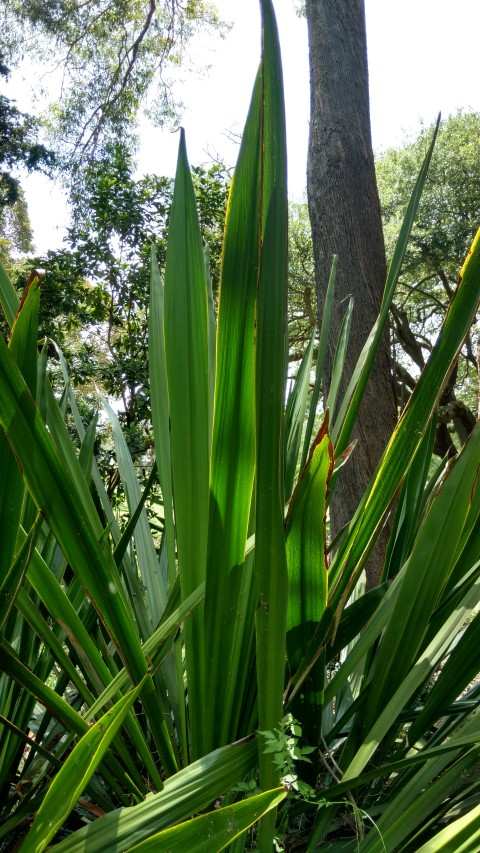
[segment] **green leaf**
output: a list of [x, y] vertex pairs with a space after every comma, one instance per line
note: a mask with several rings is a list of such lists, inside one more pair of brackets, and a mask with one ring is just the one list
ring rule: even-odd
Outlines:
[[[289, 584], [286, 641], [289, 672], [293, 673], [298, 669], [307, 647], [324, 612], [327, 603], [328, 571], [326, 548], [326, 502], [329, 481], [333, 470], [333, 447], [328, 436], [320, 434], [295, 490], [290, 504], [286, 527], [286, 546]], [[323, 655], [312, 669], [308, 680], [294, 700], [291, 709], [295, 717], [303, 722], [305, 743], [318, 743], [320, 738], [323, 702], [324, 676], [324, 658]]]
[[258, 200], [260, 173], [260, 79], [257, 78], [246, 123], [228, 204], [223, 250], [218, 319], [216, 380], [213, 429], [205, 617], [205, 719], [204, 748], [210, 748], [238, 738], [238, 728], [247, 721], [242, 719], [249, 655], [242, 655], [243, 637], [252, 638], [255, 602], [250, 601], [251, 577], [251, 560], [245, 561], [245, 548], [250, 517], [255, 460], [254, 423], [254, 367], [255, 305], [258, 277], [258, 247], [259, 243]]
[[287, 501], [292, 493], [298, 461], [301, 439], [305, 422], [305, 416], [311, 369], [315, 336], [314, 332], [302, 359], [300, 366], [289, 394], [285, 414], [286, 452], [285, 494]]
[[329, 479], [333, 470], [333, 447], [328, 436], [323, 434], [316, 445], [298, 483], [290, 504], [286, 526], [286, 541], [289, 587], [287, 625], [287, 651], [291, 670], [298, 666], [307, 643], [311, 638], [312, 630], [323, 614], [327, 600], [328, 567], [326, 552], [326, 500]]
[[[184, 131], [181, 132], [174, 193], [170, 219], [165, 276], [165, 313], [164, 322], [165, 348], [170, 410], [173, 479], [178, 560], [182, 598], [186, 597], [205, 581], [208, 528], [209, 470], [209, 371], [207, 287], [200, 229], [193, 186], [187, 156]], [[203, 607], [199, 606], [185, 626], [185, 649], [189, 697], [191, 750], [194, 758], [202, 754], [202, 730], [204, 675], [203, 658]]]
[[0, 301], [8, 324], [10, 328], [12, 327], [19, 307], [19, 298], [7, 274], [3, 265], [0, 260]]
[[[256, 483], [255, 570], [258, 576], [260, 605], [256, 615], [256, 642], [259, 726], [264, 730], [273, 730], [283, 717], [286, 617], [288, 597], [288, 585], [284, 529], [284, 386], [286, 343], [285, 337], [287, 297], [287, 207], [285, 118], [281, 63], [277, 29], [272, 3], [268, 0], [261, 0], [263, 25], [262, 104], [263, 113], [261, 147], [262, 164], [259, 213], [262, 231], [262, 237], [256, 320], [255, 402], [256, 448]], [[259, 757], [260, 783], [265, 791], [279, 784], [279, 771], [272, 757], [261, 752]], [[267, 850], [272, 847], [276, 813], [272, 812], [260, 822], [259, 847]]]
[[[142, 508], [134, 532], [135, 548], [140, 576], [144, 592], [143, 597], [139, 588], [136, 592], [147, 600], [150, 617], [144, 613], [144, 636], [148, 636], [152, 624], [157, 624], [166, 605], [167, 595], [164, 579], [161, 572], [158, 556], [148, 520], [146, 509]], [[103, 398], [102, 403], [111, 423], [119, 472], [126, 496], [130, 515], [132, 515], [141, 502], [142, 498], [140, 487], [127, 443], [124, 437], [117, 417], [114, 411], [107, 401]]]
[[172, 853], [204, 853], [208, 849], [209, 853], [218, 853], [271, 809], [277, 806], [287, 796], [284, 787], [273, 791], [265, 792], [231, 805], [212, 811], [193, 819], [186, 823], [173, 827], [155, 835], [138, 845], [129, 849], [128, 853], [156, 853], [160, 850], [167, 850]]
[[321, 388], [324, 368], [328, 349], [328, 345], [330, 333], [330, 322], [333, 305], [335, 282], [338, 256], [334, 255], [332, 260], [332, 264], [325, 299], [318, 344], [318, 352], [316, 366], [315, 382], [311, 397], [308, 419], [306, 427], [300, 468], [303, 469], [307, 460], [317, 409]]

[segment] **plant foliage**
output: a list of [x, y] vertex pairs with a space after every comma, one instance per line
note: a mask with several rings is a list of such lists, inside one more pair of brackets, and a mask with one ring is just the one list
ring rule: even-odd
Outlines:
[[[466, 336], [480, 296], [480, 236], [474, 241], [438, 341], [352, 521], [328, 559], [326, 513], [340, 457], [348, 465], [349, 436], [395, 288], [432, 154], [432, 143], [416, 183], [395, 250], [379, 320], [367, 342], [346, 395], [315, 435], [310, 417], [303, 436], [313, 352], [311, 343], [285, 408], [287, 237], [285, 132], [280, 57], [272, 3], [262, 0], [263, 51], [227, 208], [217, 320], [183, 131], [180, 141], [163, 280], [152, 249], [148, 349], [155, 465], [143, 492], [115, 410], [105, 401], [129, 514], [118, 514], [110, 502], [94, 456], [96, 419], [84, 428], [66, 369], [63, 393], [57, 399], [46, 375], [48, 349], [37, 350], [40, 277], [32, 274], [21, 301], [0, 267], [0, 296], [10, 334], [0, 341], [0, 540], [0, 753], [1, 839], [6, 849], [20, 836], [25, 850], [89, 851], [182, 850], [315, 849], [369, 851], [431, 849], [475, 850], [478, 825], [479, 700], [475, 651], [478, 645], [480, 431], [477, 427], [451, 464], [430, 472], [437, 401]], [[397, 495], [383, 585], [364, 595], [361, 573]], [[320, 333], [317, 370], [321, 371], [329, 313]], [[67, 410], [77, 430], [76, 443], [64, 424]], [[158, 477], [161, 499], [149, 490]], [[334, 269], [327, 303], [333, 300]]]

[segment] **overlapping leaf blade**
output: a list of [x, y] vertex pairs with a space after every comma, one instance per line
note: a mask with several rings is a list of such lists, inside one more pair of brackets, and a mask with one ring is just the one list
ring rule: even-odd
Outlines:
[[[205, 581], [209, 506], [209, 360], [207, 287], [201, 236], [193, 186], [186, 151], [185, 136], [182, 129], [181, 134], [167, 249], [164, 297], [165, 301], [164, 326], [166, 362], [170, 411], [173, 479], [178, 560], [182, 597], [186, 597]], [[203, 658], [203, 609], [202, 605], [185, 626], [185, 648], [189, 688], [190, 733], [192, 755], [195, 759], [202, 754], [204, 669]]]
[[286, 796], [286, 790], [282, 788], [275, 791], [258, 794], [253, 797], [200, 816], [178, 826], [164, 831], [130, 849], [129, 853], [152, 853], [162, 849], [168, 849], [169, 853], [183, 853], [187, 850], [191, 853], [203, 853], [207, 848], [210, 853], [219, 853], [232, 841], [272, 808], [276, 807]]
[[[262, 0], [263, 38], [262, 94], [263, 102], [262, 149], [264, 156], [261, 175], [260, 212], [262, 247], [260, 264], [256, 316], [257, 333], [255, 375], [256, 481], [255, 566], [259, 587], [259, 606], [256, 616], [256, 642], [259, 726], [261, 730], [274, 731], [283, 715], [282, 701], [284, 682], [286, 620], [288, 587], [284, 527], [284, 417], [287, 281], [287, 220], [286, 141], [281, 62], [275, 18], [270, 0]], [[279, 772], [271, 754], [261, 751], [259, 758], [260, 781], [264, 791], [273, 788], [279, 783]], [[270, 812], [260, 823], [258, 844], [266, 850], [271, 847], [275, 823], [275, 812]]]
[[243, 634], [253, 634], [253, 616], [249, 602], [249, 589], [251, 582], [251, 561], [245, 564], [245, 547], [251, 510], [253, 480], [255, 467], [254, 426], [254, 369], [255, 305], [258, 274], [259, 235], [258, 220], [258, 196], [260, 177], [261, 90], [258, 78], [253, 94], [229, 199], [225, 229], [218, 316], [216, 374], [213, 433], [205, 617], [205, 703], [205, 748], [221, 745], [236, 737], [245, 688], [245, 669], [239, 678]]

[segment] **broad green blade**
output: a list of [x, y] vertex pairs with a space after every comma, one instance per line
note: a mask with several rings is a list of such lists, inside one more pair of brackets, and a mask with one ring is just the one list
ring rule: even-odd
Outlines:
[[[262, 162], [260, 196], [260, 216], [262, 236], [256, 319], [255, 403], [256, 422], [256, 483], [255, 570], [258, 576], [260, 604], [256, 616], [256, 644], [259, 729], [272, 732], [279, 724], [283, 716], [286, 617], [288, 597], [288, 584], [284, 529], [284, 389], [287, 313], [287, 221], [286, 136], [281, 63], [277, 29], [272, 3], [268, 0], [261, 0], [263, 24], [262, 96]], [[279, 771], [272, 755], [261, 750], [259, 757], [260, 783], [264, 790], [272, 789], [279, 784]], [[266, 851], [271, 849], [275, 824], [275, 812], [270, 812], [259, 824], [259, 846]]]
[[248, 799], [210, 812], [193, 819], [186, 823], [171, 828], [155, 835], [138, 845], [129, 849], [128, 853], [156, 853], [160, 850], [167, 850], [171, 853], [206, 853], [219, 853], [239, 835], [245, 831], [271, 809], [277, 806], [287, 796], [284, 787], [273, 791], [260, 794]]
[[300, 469], [303, 470], [308, 456], [320, 394], [330, 335], [330, 327], [331, 315], [333, 304], [335, 283], [337, 264], [337, 256], [335, 255], [332, 260], [332, 264], [326, 293], [318, 343], [318, 352], [315, 370], [315, 382], [311, 397], [308, 419], [306, 427]]
[[301, 659], [303, 649], [308, 641], [304, 633], [308, 634], [313, 624], [320, 620], [327, 601], [326, 508], [326, 499], [329, 478], [333, 469], [333, 447], [328, 436], [324, 434], [315, 446], [293, 494], [286, 522], [286, 542], [289, 584], [287, 630], [295, 633], [287, 637], [288, 657], [292, 668], [297, 667]]
[[252, 561], [245, 562], [245, 548], [251, 509], [255, 456], [254, 429], [254, 367], [255, 303], [258, 279], [258, 249], [259, 243], [258, 198], [260, 175], [260, 81], [258, 77], [253, 93], [228, 203], [223, 249], [218, 318], [216, 378], [213, 433], [205, 617], [205, 750], [236, 739], [246, 684], [238, 672], [242, 665], [242, 644], [244, 635], [252, 636], [254, 631], [252, 608], [248, 606]]
[[305, 422], [305, 416], [309, 386], [315, 336], [314, 331], [303, 357], [288, 398], [285, 415], [286, 453], [285, 478], [285, 496], [287, 501], [291, 497], [297, 469], [301, 440]]
[[87, 850], [109, 853], [123, 853], [130, 847], [147, 839], [153, 834], [188, 819], [194, 814], [207, 808], [254, 769], [257, 757], [257, 743], [251, 738], [219, 749], [190, 765], [165, 781], [164, 789], [158, 794], [146, 798], [144, 802], [136, 806], [119, 809], [105, 815], [52, 848], [57, 853], [83, 853]]
[[[295, 672], [303, 657], [305, 649], [312, 638], [325, 609], [327, 601], [328, 568], [326, 549], [326, 502], [329, 480], [333, 470], [333, 448], [328, 435], [324, 435], [315, 447], [298, 483], [291, 501], [286, 526], [286, 546], [289, 584], [286, 640], [289, 671]], [[324, 674], [323, 661], [311, 673], [292, 710], [296, 718], [301, 720], [306, 744], [319, 744], [323, 698]]]
[[209, 374], [209, 447], [211, 448], [213, 425], [214, 403], [216, 380], [216, 319], [212, 280], [210, 272], [210, 255], [209, 246], [204, 246], [204, 258], [207, 287], [208, 311], [208, 352]]
[[[205, 581], [209, 506], [209, 381], [207, 288], [200, 228], [183, 129], [180, 139], [174, 194], [170, 218], [165, 277], [165, 305], [164, 328], [170, 411], [173, 479], [178, 560], [182, 598], [186, 597]], [[202, 729], [204, 680], [203, 657], [203, 607], [199, 606], [185, 626], [185, 646], [192, 757], [197, 758], [202, 752]]]
[[70, 754], [51, 784], [30, 830], [22, 845], [26, 853], [42, 853], [57, 830], [67, 818], [105, 754], [111, 742], [140, 691], [142, 683], [124, 697], [99, 720], [81, 739]]

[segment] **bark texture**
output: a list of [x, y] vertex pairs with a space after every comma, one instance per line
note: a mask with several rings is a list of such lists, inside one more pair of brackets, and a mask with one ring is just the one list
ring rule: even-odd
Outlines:
[[[351, 294], [354, 298], [352, 330], [346, 365], [345, 380], [349, 379], [363, 345], [377, 317], [386, 278], [386, 263], [378, 192], [376, 183], [370, 123], [364, 0], [306, 0], [309, 41], [311, 112], [307, 178], [309, 211], [312, 229], [319, 314], [321, 318], [332, 255], [338, 255], [335, 309], [326, 380], [327, 389], [336, 338], [346, 304], [340, 302]], [[359, 439], [355, 452], [342, 470], [331, 504], [331, 522], [334, 534], [350, 521], [395, 425], [396, 405], [388, 338], [384, 337], [362, 406], [355, 437]], [[377, 548], [367, 567], [368, 586], [377, 583], [383, 563], [382, 548]]]

